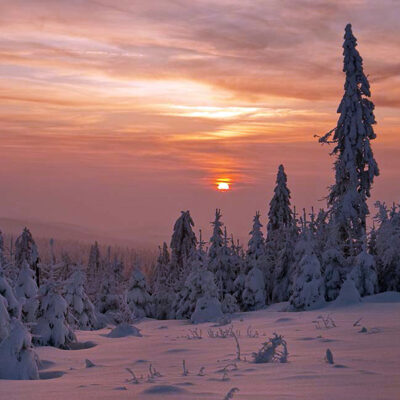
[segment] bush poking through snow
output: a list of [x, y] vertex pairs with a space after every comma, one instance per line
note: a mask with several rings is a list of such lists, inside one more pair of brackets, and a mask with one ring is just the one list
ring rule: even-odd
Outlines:
[[267, 342], [263, 343], [262, 347], [257, 353], [253, 353], [252, 355], [255, 363], [269, 363], [274, 362], [285, 363], [287, 362], [288, 354], [286, 341], [284, 340], [282, 335], [274, 333], [272, 338], [269, 338]]
[[[208, 334], [209, 338], [220, 338], [224, 339], [226, 338], [233, 337], [234, 332], [233, 331], [233, 327], [231, 324], [231, 326], [225, 329], [220, 328], [214, 330], [210, 328], [208, 330]], [[239, 334], [239, 332], [236, 333]]]
[[326, 354], [325, 359], [328, 364], [332, 364], [333, 366], [334, 362], [333, 355], [330, 349], [329, 348], [326, 350]]
[[9, 336], [2, 341], [0, 345], [0, 379], [29, 380], [34, 380], [39, 379], [38, 366], [38, 359], [32, 347], [31, 336], [24, 325], [19, 320], [14, 319], [11, 323]]
[[189, 332], [186, 337], [187, 337], [188, 340], [198, 340], [202, 339], [202, 331], [203, 330], [195, 328], [197, 329], [189, 329]]
[[323, 315], [319, 315], [316, 320], [312, 321], [315, 325], [315, 328], [318, 329], [328, 329], [336, 327], [335, 321], [333, 319], [330, 315], [325, 316], [325, 318]]
[[95, 367], [95, 365], [91, 360], [87, 359], [85, 359], [85, 366], [86, 368], [90, 368]]

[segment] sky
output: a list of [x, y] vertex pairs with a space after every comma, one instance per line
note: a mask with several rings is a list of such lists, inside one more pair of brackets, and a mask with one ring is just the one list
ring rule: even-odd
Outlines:
[[[371, 86], [377, 124], [373, 149], [381, 171], [374, 186], [370, 209], [374, 212], [373, 202], [378, 199], [391, 203], [400, 199], [400, 143], [400, 0], [338, 0], [334, 1], [310, 0], [168, 0], [0, 0], [0, 216], [21, 220], [75, 225], [117, 238], [153, 245], [169, 239], [174, 221], [182, 210], [190, 210], [198, 229], [209, 235], [209, 224], [217, 207], [221, 208], [229, 232], [246, 241], [255, 212], [260, 210], [264, 225], [279, 163], [284, 164], [292, 194], [292, 203], [298, 210], [325, 207], [325, 196], [334, 179], [329, 146], [320, 146], [314, 136], [324, 134], [335, 126], [337, 107], [343, 94], [342, 45], [345, 24], [351, 23]], [[230, 181], [232, 190], [222, 193], [215, 190], [218, 180]]]

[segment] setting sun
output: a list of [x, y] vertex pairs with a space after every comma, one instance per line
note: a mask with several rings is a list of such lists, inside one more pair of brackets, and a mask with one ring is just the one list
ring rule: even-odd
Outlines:
[[218, 190], [222, 191], [226, 191], [230, 189], [230, 185], [226, 182], [219, 182], [218, 185]]

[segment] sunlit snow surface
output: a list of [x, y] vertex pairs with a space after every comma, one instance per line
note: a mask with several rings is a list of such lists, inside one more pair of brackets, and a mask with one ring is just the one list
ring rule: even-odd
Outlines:
[[[265, 310], [234, 315], [233, 328], [240, 331], [239, 339], [243, 361], [236, 361], [236, 346], [233, 338], [210, 338], [207, 331], [213, 324], [202, 324], [195, 326], [183, 321], [159, 321], [147, 319], [136, 324], [143, 337], [130, 336], [117, 338], [107, 337], [108, 329], [91, 332], [77, 331], [79, 342], [95, 342], [97, 346], [84, 349], [66, 351], [48, 347], [37, 348], [42, 362], [41, 376], [46, 379], [38, 381], [0, 381], [0, 398], [9, 400], [32, 399], [54, 400], [73, 399], [223, 399], [232, 387], [241, 389], [232, 398], [247, 400], [294, 399], [317, 399], [332, 400], [345, 399], [380, 400], [400, 398], [400, 293], [386, 293], [365, 299], [362, 304], [336, 308], [332, 306], [316, 311], [292, 313], [278, 311], [284, 306], [279, 304]], [[284, 335], [288, 345], [289, 359], [288, 364], [252, 364], [251, 353], [257, 350], [267, 336], [272, 336], [273, 331]], [[337, 327], [316, 329], [317, 317], [330, 315]], [[202, 331], [202, 339], [188, 339], [189, 330], [195, 328]], [[223, 367], [233, 361], [237, 363], [237, 370], [230, 370], [224, 378]], [[149, 364], [163, 376], [148, 380]], [[329, 365], [324, 359], [328, 347], [332, 352], [335, 364]], [[139, 384], [130, 383], [131, 374], [125, 368], [130, 368], [138, 378]], [[246, 332], [250, 324], [252, 336], [258, 330], [259, 337], [248, 337]], [[185, 359], [188, 375], [183, 376], [182, 363]], [[88, 358], [95, 366], [86, 369], [85, 362]], [[204, 376], [197, 375], [204, 366]], [[361, 318], [356, 327], [352, 325]], [[367, 331], [361, 333], [363, 326]]]

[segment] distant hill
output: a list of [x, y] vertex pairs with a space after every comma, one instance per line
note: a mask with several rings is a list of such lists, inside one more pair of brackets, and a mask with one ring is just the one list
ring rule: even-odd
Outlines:
[[7, 235], [18, 236], [22, 231], [24, 227], [28, 227], [32, 233], [34, 237], [41, 238], [52, 238], [60, 240], [76, 241], [92, 243], [96, 240], [102, 243], [132, 246], [135, 244], [135, 240], [128, 240], [112, 236], [105, 233], [99, 232], [77, 225], [63, 223], [41, 222], [29, 220], [22, 220], [0, 217], [0, 229]]

